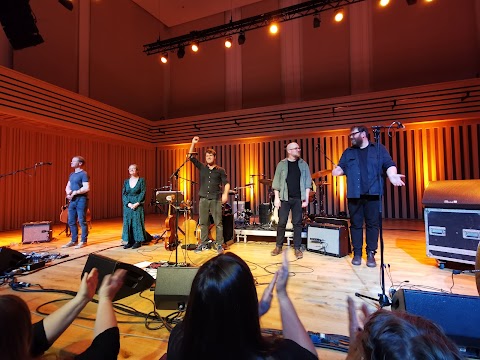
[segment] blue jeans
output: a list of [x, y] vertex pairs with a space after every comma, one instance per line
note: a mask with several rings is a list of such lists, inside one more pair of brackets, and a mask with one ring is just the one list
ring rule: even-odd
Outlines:
[[366, 252], [376, 251], [378, 247], [379, 223], [379, 215], [380, 217], [379, 207], [380, 203], [379, 196], [374, 196], [362, 195], [361, 198], [352, 198], [348, 199], [348, 206], [350, 218], [350, 229], [352, 245], [355, 255], [361, 255], [363, 246], [363, 224], [365, 221], [366, 229]]
[[285, 230], [290, 210], [292, 211], [293, 235], [293, 241], [295, 249], [300, 249], [301, 245], [302, 218], [303, 214], [302, 209], [302, 202], [300, 198], [289, 198], [289, 201], [281, 201], [281, 205], [279, 209], [279, 222], [277, 228], [276, 247], [282, 247], [285, 237]]
[[78, 223], [80, 224], [82, 233], [81, 236], [81, 242], [86, 243], [88, 235], [88, 226], [86, 220], [86, 213], [88, 206], [88, 198], [85, 196], [76, 196], [70, 201], [68, 209], [68, 224], [70, 228], [71, 234], [71, 241], [76, 243], [78, 240], [78, 234], [77, 217], [78, 219]]
[[208, 240], [208, 232], [210, 223], [209, 220], [209, 213], [212, 215], [216, 229], [216, 244], [221, 246], [224, 241], [223, 234], [222, 211], [222, 204], [221, 200], [216, 199], [212, 200], [205, 198], [200, 198], [199, 207], [199, 222], [201, 234], [201, 244], [203, 245], [207, 244]]

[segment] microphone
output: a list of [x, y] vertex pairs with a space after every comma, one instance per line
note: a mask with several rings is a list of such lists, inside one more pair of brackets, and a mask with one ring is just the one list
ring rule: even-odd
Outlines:
[[380, 126], [371, 126], [372, 129], [380, 129], [386, 127], [382, 125], [378, 125]]
[[187, 154], [193, 156], [198, 155], [198, 152], [190, 152]]
[[51, 165], [52, 165], [52, 162], [38, 162], [40, 163], [36, 163], [35, 166]]
[[397, 121], [395, 122], [393, 122], [397, 125], [397, 129], [403, 129], [405, 128], [405, 124], [404, 126], [401, 122]]

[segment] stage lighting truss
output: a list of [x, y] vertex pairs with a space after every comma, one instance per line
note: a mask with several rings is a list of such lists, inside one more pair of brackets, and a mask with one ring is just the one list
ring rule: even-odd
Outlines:
[[366, 0], [312, 0], [259, 15], [229, 23], [214, 27], [198, 31], [193, 31], [187, 34], [164, 40], [157, 40], [156, 42], [144, 45], [144, 53], [151, 55], [173, 51], [178, 51], [179, 48], [191, 46], [194, 43], [200, 43], [220, 38], [225, 38], [263, 27], [269, 26], [273, 20], [279, 23], [317, 14], [321, 12], [338, 9], [356, 3], [362, 2]]

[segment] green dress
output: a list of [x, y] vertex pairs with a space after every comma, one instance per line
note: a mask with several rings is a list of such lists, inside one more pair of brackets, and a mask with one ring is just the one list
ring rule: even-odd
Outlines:
[[[145, 201], [146, 187], [144, 178], [139, 178], [135, 187], [131, 188], [129, 183], [129, 179], [125, 180], [122, 192], [123, 212], [123, 224], [122, 241], [130, 243], [145, 241], [145, 222], [144, 205]], [[138, 202], [141, 204], [134, 211], [127, 206], [130, 203], [134, 204]]]

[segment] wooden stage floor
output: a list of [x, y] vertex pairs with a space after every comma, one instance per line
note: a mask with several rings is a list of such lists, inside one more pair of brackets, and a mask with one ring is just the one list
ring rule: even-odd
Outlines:
[[[381, 291], [379, 268], [366, 268], [364, 261], [361, 266], [351, 266], [351, 256], [338, 258], [305, 251], [303, 260], [295, 260], [293, 250], [289, 250], [291, 276], [288, 285], [288, 291], [300, 317], [307, 330], [322, 333], [348, 335], [348, 320], [346, 308], [346, 298], [357, 292], [376, 298]], [[70, 256], [52, 262], [42, 270], [22, 277], [17, 280], [39, 285], [49, 289], [77, 290], [82, 270], [89, 254], [93, 252], [120, 261], [133, 264], [145, 261], [175, 261], [175, 252], [166, 251], [163, 242], [142, 247], [136, 250], [124, 250], [120, 245], [122, 219], [94, 221], [89, 238], [89, 246], [81, 249], [62, 249], [61, 246], [69, 240], [63, 234], [58, 236], [64, 225], [54, 225], [54, 240], [49, 243], [21, 245], [21, 231], [6, 232], [0, 233], [0, 244], [22, 252], [48, 252], [66, 254]], [[455, 275], [453, 284], [451, 269], [438, 269], [435, 260], [426, 256], [424, 221], [400, 220], [385, 220], [384, 225], [385, 262], [387, 266], [385, 274], [386, 292], [391, 288], [397, 289], [401, 287], [437, 291], [451, 291], [457, 294], [478, 295], [473, 274]], [[119, 359], [159, 359], [166, 351], [169, 333], [166, 329], [148, 330], [144, 324], [144, 319], [118, 314], [121, 337], [121, 348]], [[274, 246], [274, 238], [263, 237], [254, 242], [250, 236], [248, 243], [235, 243], [228, 249], [247, 261], [258, 283], [257, 290], [260, 296], [277, 268], [280, 257], [271, 257], [270, 252]], [[93, 321], [78, 319], [53, 345], [48, 354], [64, 354], [81, 352], [91, 342], [93, 335]], [[41, 318], [36, 312], [38, 306], [56, 299], [69, 298], [65, 295], [35, 292], [29, 293], [18, 293], [5, 286], [0, 286], [0, 294], [15, 293], [26, 300], [31, 310], [34, 321]], [[217, 254], [213, 251], [196, 254], [191, 251], [179, 251], [179, 261], [198, 266]], [[151, 302], [136, 294], [118, 301], [145, 313], [155, 310]], [[281, 323], [278, 305], [275, 298], [271, 309], [262, 319], [262, 328], [281, 329]], [[146, 227], [151, 234], [163, 233], [165, 215], [152, 214], [147, 216]], [[321, 359], [345, 359], [346, 354], [331, 350], [317, 349]], [[93, 320], [97, 306], [91, 302], [81, 314]], [[62, 302], [45, 305], [41, 310], [49, 313], [60, 306]], [[154, 291], [145, 291], [143, 296], [153, 301]], [[158, 311], [164, 317], [172, 311]], [[367, 300], [372, 309], [377, 303]], [[358, 304], [365, 300], [355, 298]], [[378, 253], [377, 262], [381, 261]]]

